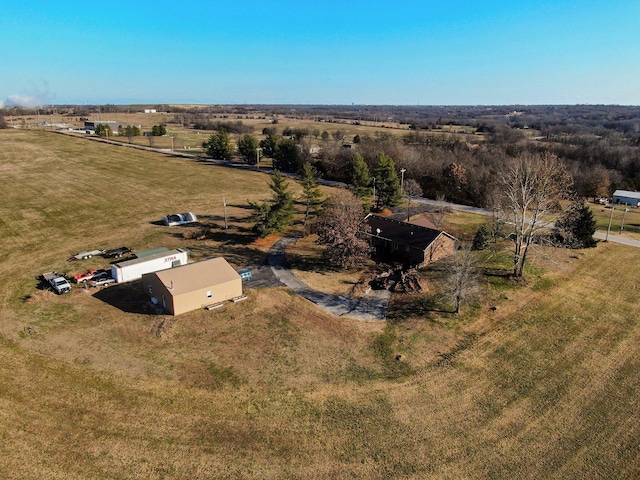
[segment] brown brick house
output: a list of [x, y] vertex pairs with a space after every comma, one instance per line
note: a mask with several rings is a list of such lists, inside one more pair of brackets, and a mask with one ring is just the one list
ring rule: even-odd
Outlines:
[[399, 262], [413, 266], [422, 266], [453, 254], [456, 247], [456, 238], [443, 231], [372, 214], [370, 214], [365, 218], [371, 230], [367, 233], [376, 257], [390, 261]]

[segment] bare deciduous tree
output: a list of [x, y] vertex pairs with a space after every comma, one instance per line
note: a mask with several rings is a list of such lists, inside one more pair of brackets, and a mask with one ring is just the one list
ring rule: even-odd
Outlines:
[[468, 246], [458, 248], [448, 261], [449, 273], [448, 278], [446, 283], [447, 289], [453, 300], [455, 305], [454, 313], [459, 315], [462, 303], [470, 299], [477, 294], [479, 289], [478, 280], [478, 258]]
[[338, 191], [328, 198], [318, 220], [318, 244], [327, 245], [325, 252], [325, 258], [331, 265], [345, 269], [352, 268], [365, 260], [369, 256], [371, 249], [365, 237], [368, 226], [364, 220], [364, 212], [361, 202], [351, 193], [347, 191]]
[[438, 228], [446, 216], [452, 212], [451, 207], [444, 205], [445, 199], [444, 195], [438, 195], [435, 200], [441, 205], [439, 205], [428, 213], [429, 218], [434, 225]]
[[545, 220], [548, 213], [558, 204], [559, 200], [566, 197], [571, 187], [571, 180], [564, 166], [554, 155], [525, 153], [513, 162], [505, 171], [499, 180], [503, 190], [503, 207], [507, 213], [507, 217], [513, 228], [514, 249], [513, 272], [514, 277], [522, 277], [528, 252], [534, 237], [542, 227], [548, 226]]
[[423, 193], [422, 189], [417, 181], [409, 177], [404, 183], [404, 193], [407, 199], [407, 223], [410, 219], [411, 213], [411, 199], [413, 198], [422, 197]]

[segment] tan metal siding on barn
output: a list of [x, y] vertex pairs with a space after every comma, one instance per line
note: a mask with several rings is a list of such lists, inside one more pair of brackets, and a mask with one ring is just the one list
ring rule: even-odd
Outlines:
[[222, 302], [242, 295], [242, 281], [240, 276], [223, 257], [219, 257], [159, 272], [156, 272], [143, 276], [143, 287], [149, 295], [156, 298], [170, 314], [177, 315], [212, 304]]

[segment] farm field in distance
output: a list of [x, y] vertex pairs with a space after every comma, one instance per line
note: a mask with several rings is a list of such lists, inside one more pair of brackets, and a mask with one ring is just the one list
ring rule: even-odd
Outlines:
[[[536, 249], [527, 283], [515, 284], [498, 275], [487, 276], [484, 299], [457, 316], [432, 310], [422, 294], [391, 301], [389, 322], [365, 322], [330, 316], [282, 287], [248, 290], [249, 300], [214, 311], [194, 311], [175, 318], [146, 311], [140, 307], [144, 294], [134, 285], [116, 285], [102, 290], [77, 288], [63, 297], [37, 288], [37, 275], [49, 270], [72, 273], [109, 264], [102, 258], [66, 263], [69, 256], [82, 250], [128, 245], [139, 251], [160, 246], [190, 248], [192, 259], [223, 255], [237, 268], [263, 263], [270, 244], [256, 243], [250, 232], [248, 201], [269, 197], [265, 173], [231, 169], [165, 154], [119, 147], [45, 131], [0, 129], [0, 168], [4, 185], [0, 213], [0, 403], [0, 477], [28, 479], [159, 478], [345, 478], [605, 478], [632, 479], [640, 477], [640, 323], [637, 294], [640, 275], [640, 249], [602, 243], [590, 250]], [[162, 215], [192, 210], [202, 222], [201, 227], [164, 227], [158, 223]], [[223, 196], [226, 201], [229, 229], [224, 229]]]

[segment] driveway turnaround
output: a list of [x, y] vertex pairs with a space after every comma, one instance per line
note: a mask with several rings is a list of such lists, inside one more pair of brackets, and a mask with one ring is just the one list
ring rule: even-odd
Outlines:
[[343, 295], [326, 294], [312, 289], [296, 277], [286, 265], [284, 258], [286, 247], [297, 240], [295, 237], [284, 237], [276, 242], [270, 250], [268, 261], [275, 276], [283, 283], [294, 292], [328, 312], [336, 316], [346, 316], [361, 320], [374, 320], [378, 321], [385, 320], [390, 293], [386, 290], [372, 290], [369, 295], [360, 299], [353, 299]]

